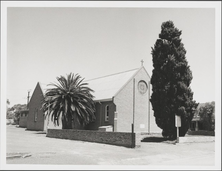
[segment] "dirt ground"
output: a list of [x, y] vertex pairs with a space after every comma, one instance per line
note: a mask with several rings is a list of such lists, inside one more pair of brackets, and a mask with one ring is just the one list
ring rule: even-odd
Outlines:
[[28, 131], [23, 128], [19, 128], [14, 125], [7, 125], [6, 141], [6, 150], [7, 156], [11, 156], [20, 154], [27, 155], [23, 158], [8, 158], [6, 161], [6, 166], [14, 166], [11, 164], [26, 164], [24, 165], [16, 165], [17, 168], [31, 166], [33, 166], [28, 164], [49, 165], [116, 165], [120, 166], [131, 165], [139, 165], [146, 169], [150, 169], [150, 166], [156, 167], [167, 166], [172, 166], [178, 168], [193, 167], [203, 168], [215, 165], [215, 142], [199, 143], [186, 143], [172, 144], [164, 142], [141, 142], [141, 147], [133, 149], [124, 147], [103, 144], [61, 139], [49, 138], [41, 132], [33, 131]]

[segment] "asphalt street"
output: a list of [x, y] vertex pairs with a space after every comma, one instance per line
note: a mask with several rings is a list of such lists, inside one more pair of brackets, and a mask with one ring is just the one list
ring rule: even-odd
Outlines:
[[215, 142], [199, 143], [181, 143], [175, 145], [163, 142], [141, 142], [141, 147], [133, 149], [129, 148], [111, 145], [79, 141], [49, 138], [41, 132], [35, 131], [28, 131], [23, 128], [19, 128], [14, 125], [7, 125], [6, 141], [6, 155], [9, 156], [23, 154], [23, 157], [7, 158], [6, 163], [7, 165], [16, 164], [60, 165], [142, 165], [146, 167], [153, 166], [176, 166], [180, 167], [187, 166], [196, 166], [203, 167], [214, 166], [215, 162]]

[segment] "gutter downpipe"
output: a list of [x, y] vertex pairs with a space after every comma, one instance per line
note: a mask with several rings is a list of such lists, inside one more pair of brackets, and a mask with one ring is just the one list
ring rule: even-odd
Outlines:
[[131, 148], [134, 148], [135, 146], [135, 136], [133, 135], [135, 135], [134, 131], [134, 127], [135, 113], [135, 77], [133, 80], [133, 121], [132, 126], [131, 130], [132, 128], [132, 133], [131, 138], [132, 136], [131, 144]]
[[150, 134], [150, 81], [148, 81], [148, 87], [149, 85], [148, 90], [148, 134]]

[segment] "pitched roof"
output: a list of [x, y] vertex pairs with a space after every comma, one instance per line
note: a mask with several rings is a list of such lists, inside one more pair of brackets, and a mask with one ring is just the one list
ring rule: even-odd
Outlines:
[[[88, 83], [88, 87], [95, 91], [93, 92], [94, 98], [95, 101], [111, 100], [134, 76], [142, 67], [140, 68], [138, 68], [122, 72], [114, 74], [101, 77], [83, 81], [87, 83]], [[47, 89], [52, 88], [52, 86], [50, 85], [39, 82], [39, 84], [41, 88], [44, 95]]]
[[95, 102], [96, 101], [109, 100], [113, 98], [116, 94], [127, 82], [131, 80], [135, 74], [140, 70], [138, 69], [139, 68], [123, 72], [110, 75], [93, 79], [85, 81], [92, 90], [94, 90], [94, 94], [93, 92]]
[[[38, 86], [39, 86], [42, 92], [42, 95], [45, 96], [46, 90], [54, 87], [52, 87], [52, 86], [41, 82], [37, 82], [37, 84], [32, 92], [30, 98], [31, 96], [30, 100], [31, 100], [32, 96], [33, 96], [34, 92]], [[29, 101], [29, 102], [30, 102], [30, 101]]]

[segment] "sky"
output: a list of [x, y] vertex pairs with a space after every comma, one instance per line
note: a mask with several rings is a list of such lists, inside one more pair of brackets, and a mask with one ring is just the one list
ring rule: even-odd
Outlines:
[[133, 7], [129, 8], [123, 7], [104, 7], [100, 8], [96, 7], [59, 7], [55, 8], [51, 7], [9, 7], [7, 10], [7, 58], [6, 81], [7, 86], [6, 96], [10, 103], [9, 107], [18, 104], [26, 104], [29, 90], [31, 96], [38, 81], [44, 85], [56, 82], [56, 77], [61, 75], [65, 76], [70, 73], [80, 74], [86, 80], [112, 74], [141, 67], [141, 60], [145, 61], [143, 64], [151, 77], [153, 68], [151, 49], [155, 43], [161, 30], [161, 24], [166, 21], [170, 20], [174, 22], [175, 27], [182, 31], [182, 42], [187, 52], [186, 57], [194, 78], [191, 83], [191, 88], [194, 93], [193, 99], [200, 103], [215, 101], [216, 72], [217, 58], [215, 50], [216, 43], [216, 39], [215, 25], [216, 21], [214, 8], [167, 8]]

